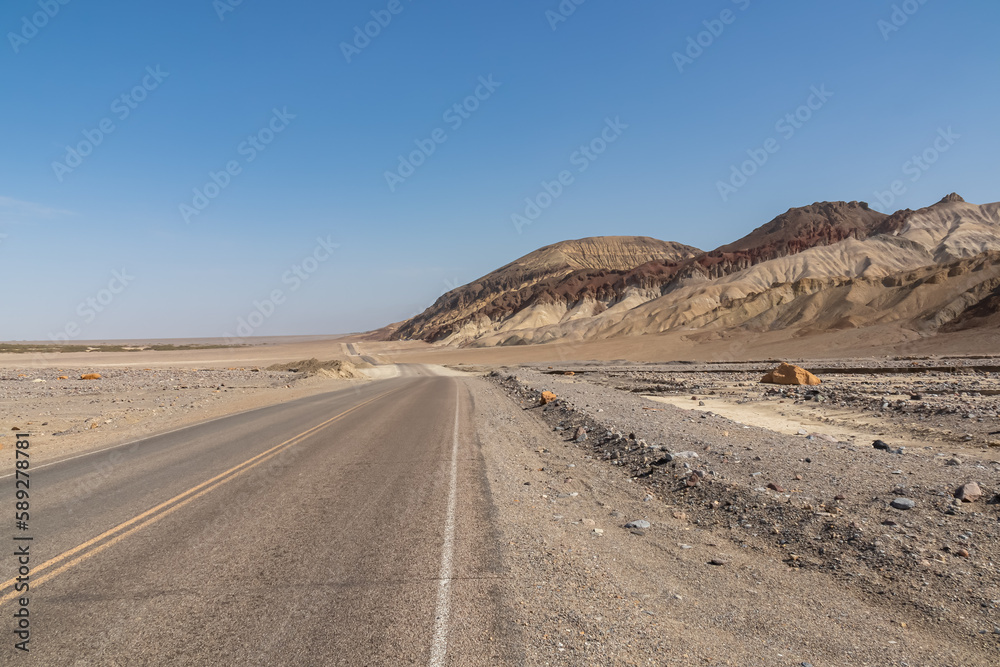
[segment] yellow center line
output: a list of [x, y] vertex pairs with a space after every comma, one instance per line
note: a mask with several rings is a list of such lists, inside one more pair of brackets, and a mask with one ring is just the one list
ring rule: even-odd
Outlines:
[[[297, 435], [162, 503], [82, 544], [59, 555], [31, 570], [32, 575], [52, 567], [90, 547], [141, 521], [138, 525], [56, 569], [56, 570], [30, 583], [33, 588], [117, 543], [126, 537], [170, 514], [182, 507], [297, 444], [309, 436], [351, 413], [390, 394], [402, 390], [396, 389], [382, 393], [339, 414]], [[0, 605], [22, 594], [12, 591], [0, 598]], [[0, 585], [0, 592], [17, 583], [17, 579], [13, 578]]]

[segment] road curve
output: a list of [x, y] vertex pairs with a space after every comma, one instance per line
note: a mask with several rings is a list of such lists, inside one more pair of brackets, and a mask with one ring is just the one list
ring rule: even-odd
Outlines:
[[[472, 422], [473, 407], [461, 378], [419, 376], [407, 375], [228, 417], [110, 450], [40, 467], [32, 472], [31, 642], [29, 656], [15, 650], [10, 639], [0, 649], [0, 664], [26, 658], [29, 664], [60, 665], [473, 665], [520, 661], [500, 591], [501, 572], [488, 488]], [[10, 579], [0, 589], [0, 613], [13, 631], [12, 611], [17, 607]], [[0, 479], [6, 497], [13, 497], [13, 479]], [[14, 573], [13, 559], [0, 559], [3, 573]]]

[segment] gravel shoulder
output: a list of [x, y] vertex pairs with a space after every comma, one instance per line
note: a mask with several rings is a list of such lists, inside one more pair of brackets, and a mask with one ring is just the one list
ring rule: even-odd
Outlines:
[[[527, 664], [890, 665], [995, 665], [1000, 646], [1000, 578], [997, 571], [1000, 506], [987, 503], [1000, 488], [1000, 466], [969, 455], [953, 466], [935, 450], [895, 455], [859, 444], [812, 440], [653, 403], [639, 394], [523, 368], [468, 382], [473, 393], [480, 444], [486, 462], [509, 579], [506, 595], [522, 632]], [[952, 490], [968, 481], [978, 481], [985, 495], [976, 503], [954, 504]], [[913, 510], [895, 510], [889, 503], [902, 495], [915, 501]], [[546, 407], [537, 407], [541, 390], [553, 390], [560, 398]], [[699, 457], [665, 462], [666, 454], [687, 451]]]

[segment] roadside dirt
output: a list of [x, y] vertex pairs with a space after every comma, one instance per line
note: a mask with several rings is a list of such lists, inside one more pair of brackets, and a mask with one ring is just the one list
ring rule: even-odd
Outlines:
[[[814, 665], [995, 665], [1000, 646], [999, 506], [987, 504], [1000, 488], [1000, 466], [969, 456], [954, 466], [938, 450], [898, 455], [872, 449], [870, 443], [837, 443], [790, 435], [652, 403], [641, 395], [570, 377], [572, 384], [534, 370], [516, 369], [517, 380], [505, 372], [490, 378], [494, 386], [471, 380], [481, 440], [506, 550], [505, 565], [510, 575], [508, 596], [518, 612], [529, 664]], [[951, 492], [966, 481], [978, 481], [985, 495], [975, 503], [955, 504]], [[668, 453], [692, 450], [699, 456], [656, 465]], [[899, 495], [916, 500], [914, 509], [902, 511], [888, 505]], [[543, 388], [559, 394], [557, 402], [537, 408]], [[686, 484], [695, 470], [706, 473], [693, 487]], [[627, 522], [649, 521], [649, 528], [629, 529]], [[580, 426], [587, 430], [583, 442], [574, 441]]]
[[[253, 367], [224, 369], [156, 368], [132, 368], [89, 366], [80, 368], [36, 369], [0, 368], [0, 468], [7, 470], [12, 467], [15, 433], [26, 432], [31, 435], [32, 461], [39, 463], [116, 445], [222, 416], [338, 389], [364, 380], [349, 380], [284, 371], [253, 370]], [[101, 380], [80, 380], [81, 374], [100, 373]]]

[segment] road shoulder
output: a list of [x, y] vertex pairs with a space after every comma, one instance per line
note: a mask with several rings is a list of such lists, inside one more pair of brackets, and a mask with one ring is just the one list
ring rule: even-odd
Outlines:
[[[485, 380], [468, 380], [475, 404], [475, 417], [496, 514], [507, 584], [504, 596], [514, 610], [524, 645], [526, 664], [737, 664], [742, 665], [861, 664], [989, 664], [988, 651], [954, 641], [947, 633], [925, 634], [906, 625], [896, 606], [881, 605], [822, 572], [788, 565], [786, 552], [759, 546], [722, 527], [706, 528], [658, 490], [635, 481], [622, 469], [593, 457], [590, 443], [577, 444], [539, 418], [534, 401], [519, 401]], [[650, 522], [647, 529], [627, 529], [624, 524], [638, 520]]]

